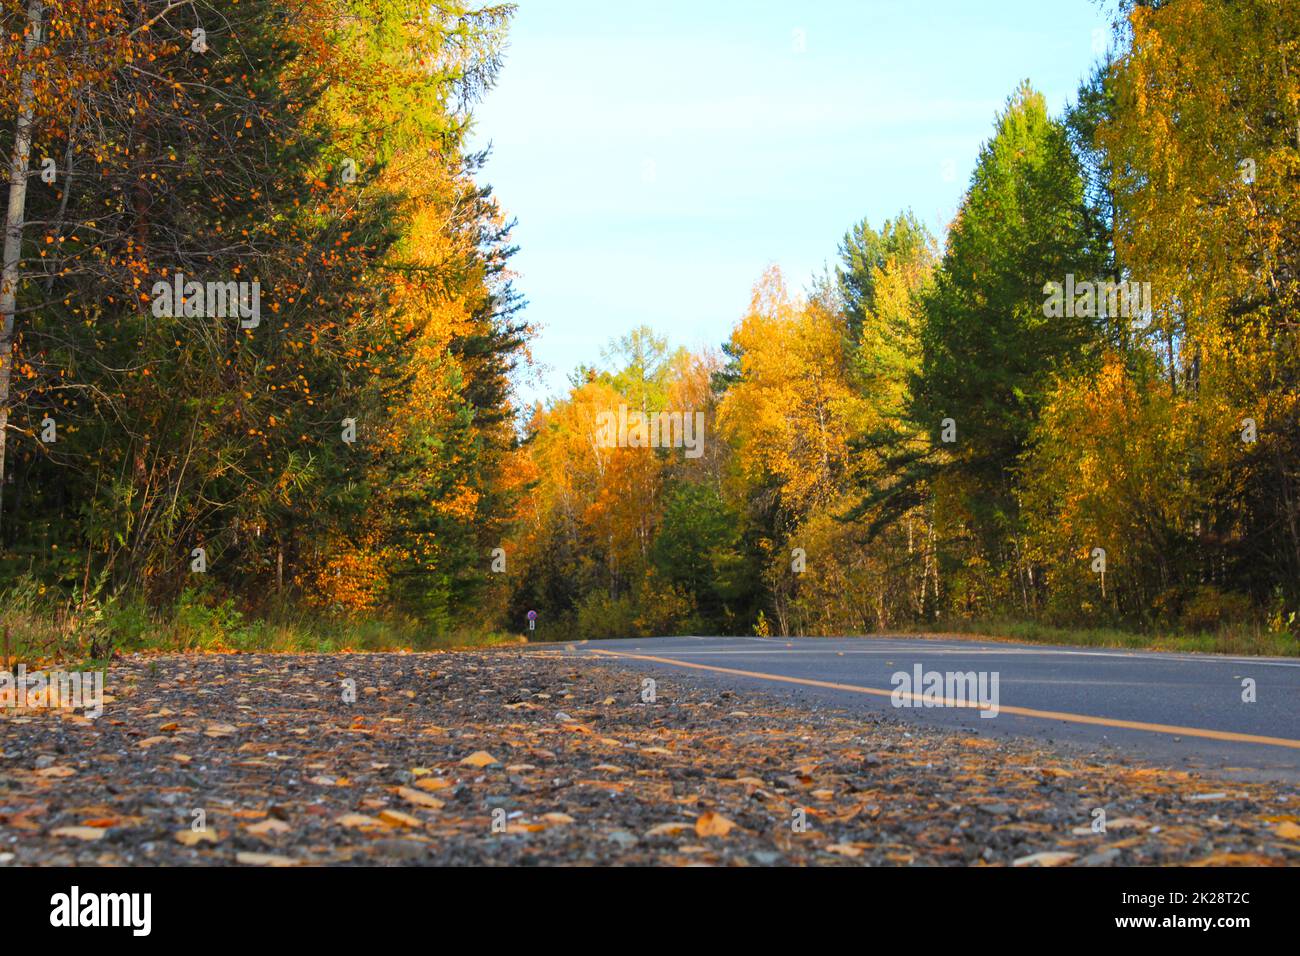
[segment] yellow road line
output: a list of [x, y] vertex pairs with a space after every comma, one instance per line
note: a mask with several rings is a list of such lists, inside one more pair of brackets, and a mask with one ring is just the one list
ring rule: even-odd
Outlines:
[[[999, 706], [998, 712], [1036, 718], [1143, 731], [1181, 736], [1300, 749], [1300, 740], [1126, 720], [1010, 706]], [[800, 678], [702, 664], [652, 656], [593, 649], [589, 653], [610, 657], [633, 659], [687, 668], [792, 684], [838, 690], [889, 698], [894, 696], [894, 691], [812, 679]], [[965, 706], [980, 709], [980, 704], [952, 701], [944, 701], [951, 706]], [[918, 701], [922, 700], [922, 696], [914, 693], [906, 693], [902, 695]]]

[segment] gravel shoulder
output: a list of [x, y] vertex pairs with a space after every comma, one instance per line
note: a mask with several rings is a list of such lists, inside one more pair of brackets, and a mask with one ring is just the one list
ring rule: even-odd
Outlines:
[[126, 657], [107, 671], [105, 713], [94, 721], [78, 713], [0, 709], [0, 867], [27, 865], [1161, 865], [1300, 864], [1300, 794], [1291, 786], [1234, 781], [905, 723], [889, 714], [855, 715], [797, 706], [774, 695], [723, 691], [668, 674], [654, 677], [654, 701], [644, 701], [646, 672], [549, 652], [516, 649], [425, 654]]

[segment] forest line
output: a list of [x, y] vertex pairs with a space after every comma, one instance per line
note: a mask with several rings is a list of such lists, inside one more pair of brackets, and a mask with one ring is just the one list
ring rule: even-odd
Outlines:
[[1249, 632], [1276, 649], [1294, 646], [1300, 598], [1300, 368], [1296, 339], [1300, 222], [1300, 19], [1295, 0], [1124, 2], [1111, 47], [1059, 118], [1027, 80], [998, 113], [943, 243], [910, 211], [848, 228], [833, 266], [805, 280], [770, 269], [755, 282], [750, 307], [718, 349], [689, 353], [643, 327], [613, 340], [599, 366], [575, 369], [566, 395], [523, 409], [513, 389], [533, 336], [511, 276], [512, 226], [468, 143], [474, 109], [501, 71], [513, 6], [389, 0], [0, 0], [0, 150], [8, 162], [0, 359], [0, 584], [5, 625], [21, 648], [101, 654], [129, 647], [416, 646], [519, 634], [537, 610], [544, 638], [690, 633], [836, 634], [1023, 621], [1050, 625]]
[[[523, 457], [533, 484], [513, 547], [520, 557], [511, 616], [533, 606], [557, 620], [553, 634], [595, 637], [673, 633], [844, 634], [1008, 620], [1145, 630], [1250, 632], [1275, 650], [1292, 646], [1300, 597], [1300, 431], [1296, 321], [1300, 178], [1300, 18], [1294, 2], [1171, 0], [1127, 5], [1111, 48], [1059, 119], [1027, 80], [996, 118], [943, 247], [909, 209], [882, 223], [859, 222], [842, 238], [836, 263], [798, 294], [775, 268], [755, 283], [751, 306], [718, 352], [676, 351], [647, 327], [614, 341], [601, 367], [578, 370], [567, 395], [534, 412]], [[706, 437], [700, 457], [598, 441], [600, 416], [619, 407], [704, 415]]]
[[[513, 6], [443, 0], [415, 5], [399, 0], [3, 0], [0, 146], [9, 167], [0, 404], [5, 410], [0, 513], [0, 587], [15, 642], [42, 654], [60, 646], [94, 654], [141, 645], [203, 647], [315, 640], [316, 619], [391, 612], [419, 633], [444, 634], [485, 598], [488, 570], [479, 559], [509, 521], [510, 476], [501, 463], [515, 446], [509, 378], [529, 339], [508, 269], [511, 225], [478, 175], [484, 159], [467, 148], [473, 108], [496, 79]], [[321, 641], [359, 641], [366, 635], [322, 623]]]

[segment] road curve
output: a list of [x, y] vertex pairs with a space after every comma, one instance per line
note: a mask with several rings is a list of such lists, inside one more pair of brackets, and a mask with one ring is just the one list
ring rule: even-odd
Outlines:
[[[908, 720], [995, 735], [1012, 735], [1181, 769], [1210, 771], [1244, 779], [1300, 780], [1300, 660], [1129, 651], [916, 637], [891, 636], [862, 638], [733, 638], [691, 637], [596, 641], [553, 645], [567, 655], [667, 674], [735, 690], [759, 690], [788, 696], [814, 706], [893, 712]], [[915, 675], [918, 664], [923, 672], [998, 675], [998, 714], [990, 717], [949, 697], [943, 706], [922, 706], [922, 687], [915, 687], [906, 707], [895, 706], [895, 673]], [[1243, 700], [1246, 680], [1254, 680], [1255, 702]]]

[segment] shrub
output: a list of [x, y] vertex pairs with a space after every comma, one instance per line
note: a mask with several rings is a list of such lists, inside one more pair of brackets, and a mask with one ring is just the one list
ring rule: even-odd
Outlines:
[[1252, 613], [1252, 603], [1246, 595], [1222, 591], [1212, 585], [1201, 585], [1184, 605], [1181, 617], [1182, 628], [1189, 631], [1216, 631], [1226, 625], [1243, 623], [1249, 619]]

